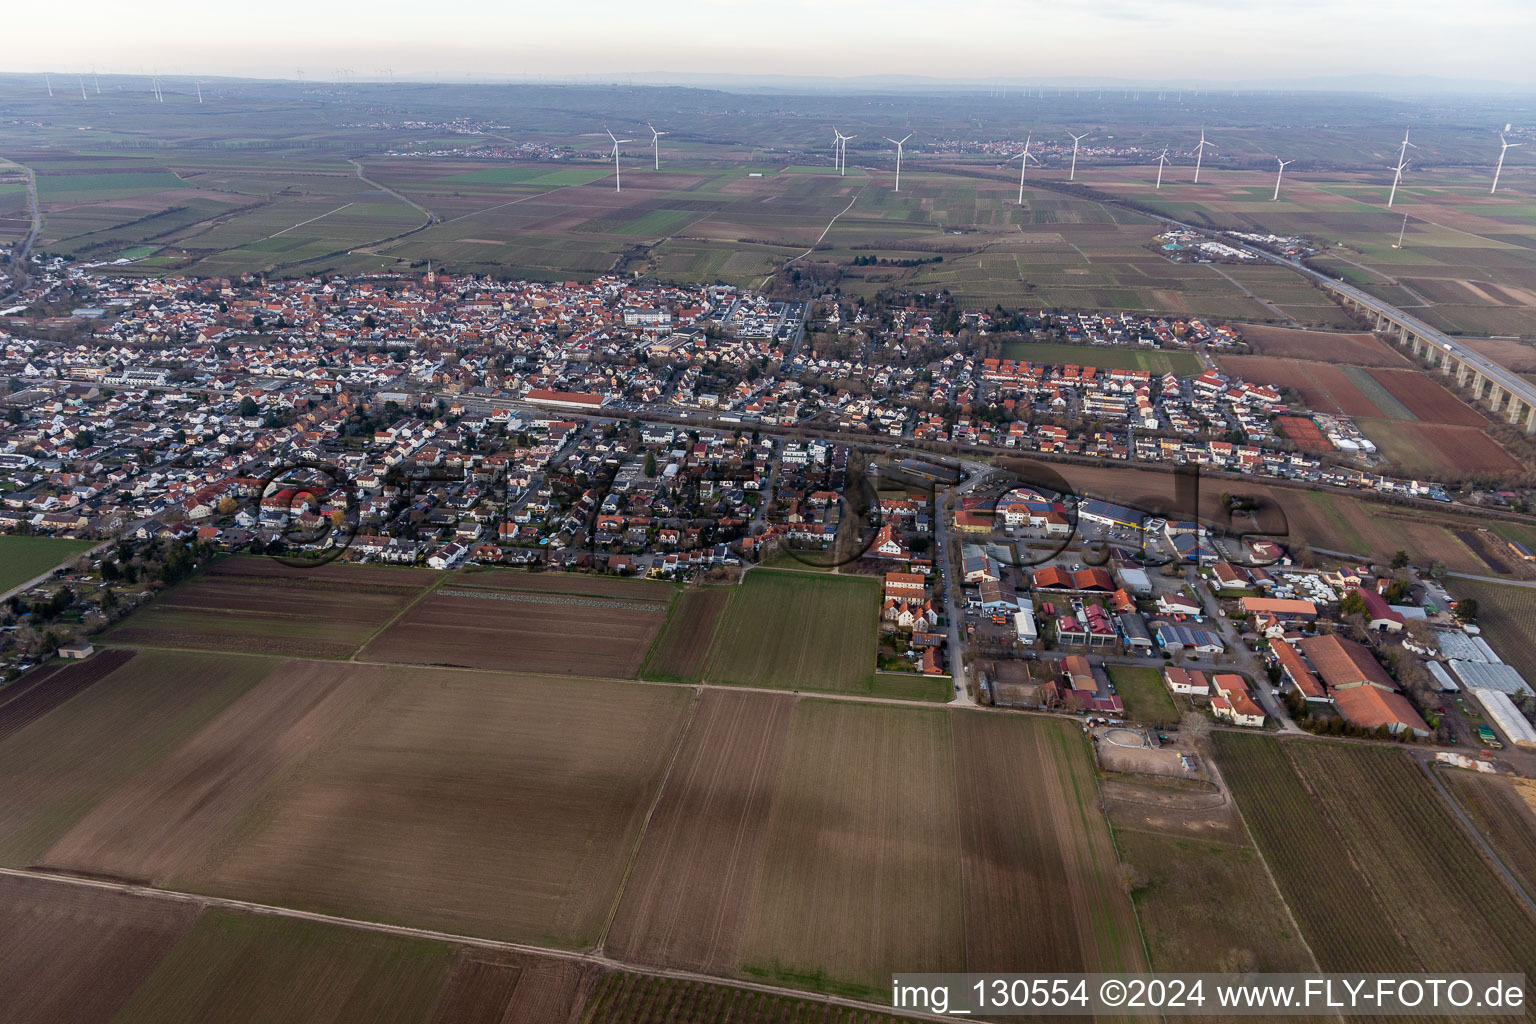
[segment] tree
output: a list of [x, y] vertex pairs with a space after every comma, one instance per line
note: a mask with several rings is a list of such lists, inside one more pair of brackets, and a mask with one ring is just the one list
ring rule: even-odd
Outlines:
[[1404, 550], [1400, 549], [1396, 551], [1391, 560], [1391, 567], [1394, 569], [1402, 569], [1408, 566], [1410, 559], [1408, 553]]
[[1367, 614], [1368, 610], [1364, 600], [1358, 591], [1351, 590], [1340, 602], [1340, 610], [1341, 616], [1346, 617], [1358, 615], [1363, 616]]
[[657, 471], [657, 466], [655, 456], [653, 452], [647, 452], [645, 457], [643, 469], [647, 478], [655, 478]]
[[1478, 615], [1479, 609], [1477, 600], [1472, 598], [1466, 598], [1456, 602], [1455, 617], [1464, 622], [1475, 621]]
[[74, 440], [74, 444], [77, 449], [85, 449], [93, 446], [95, 442], [94, 433], [90, 430], [81, 430], [76, 433]]
[[259, 406], [251, 396], [246, 396], [240, 401], [239, 412], [242, 417], [252, 417], [257, 415], [259, 411]]

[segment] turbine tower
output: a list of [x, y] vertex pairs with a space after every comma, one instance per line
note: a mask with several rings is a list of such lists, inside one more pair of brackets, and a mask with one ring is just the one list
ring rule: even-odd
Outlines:
[[1157, 179], [1155, 189], [1160, 190], [1161, 183], [1164, 167], [1171, 162], [1168, 158], [1169, 149], [1166, 146], [1159, 157]]
[[840, 169], [841, 165], [841, 143], [842, 137], [837, 128], [833, 125], [834, 137], [834, 169]]
[[83, 101], [88, 98], [85, 85], [83, 80], [83, 76], [80, 76], [79, 81], [80, 89]]
[[896, 173], [895, 186], [894, 191], [899, 192], [899, 183], [902, 152], [902, 148], [905, 142], [909, 140], [914, 133], [909, 131], [909, 134], [901, 140], [895, 140], [885, 136], [885, 141], [891, 142], [897, 149]]
[[846, 175], [846, 170], [847, 142], [858, 137], [855, 135], [840, 136], [841, 148], [842, 152], [839, 175]]
[[670, 132], [661, 132], [656, 130], [653, 125], [647, 122], [647, 127], [653, 132], [653, 145], [654, 169], [659, 171], [659, 137], [670, 134]]
[[1295, 161], [1294, 157], [1291, 161], [1281, 160], [1278, 156], [1276, 157], [1278, 166], [1277, 177], [1272, 201], [1277, 201], [1279, 197], [1280, 186], [1284, 168]]
[[1496, 192], [1498, 181], [1506, 153], [1509, 148], [1516, 148], [1524, 144], [1516, 143], [1512, 144], [1507, 142], [1503, 133], [1500, 134], [1501, 146], [1501, 151], [1499, 155], [1492, 186], [1490, 190], [1490, 196]]
[[1405, 129], [1405, 135], [1400, 148], [1400, 159], [1395, 169], [1394, 178], [1389, 195], [1387, 207], [1391, 208], [1395, 199], [1395, 192], [1402, 178], [1403, 172], [1407, 164], [1406, 153], [1407, 148], [1419, 148], [1409, 141], [1409, 129]]
[[53, 92], [51, 88], [51, 79], [48, 73], [45, 73], [45, 84], [49, 97], [53, 97]]
[[197, 102], [202, 105], [203, 101], [200, 86], [200, 80], [195, 82], [197, 97]]
[[1018, 204], [1022, 207], [1024, 203], [1024, 184], [1025, 172], [1028, 163], [1032, 158], [1038, 165], [1040, 161], [1029, 152], [1030, 143], [1032, 138], [1032, 132], [1027, 135], [1026, 142], [1023, 152], [1017, 156], [1009, 159], [1021, 159], [1021, 169]]
[[1075, 181], [1075, 165], [1078, 153], [1079, 144], [1083, 139], [1087, 138], [1089, 133], [1085, 133], [1082, 135], [1074, 135], [1068, 131], [1074, 142], [1069, 181]]
[[1198, 184], [1200, 171], [1202, 164], [1204, 150], [1208, 147], [1214, 151], [1216, 147], [1206, 141], [1204, 127], [1202, 127], [1200, 140], [1197, 146], [1197, 159], [1193, 182]]
[[629, 139], [618, 140], [605, 125], [604, 130], [613, 142], [612, 151], [612, 155], [615, 166], [615, 184], [616, 192], [621, 192], [619, 154], [619, 147], [621, 143], [627, 143], [635, 140]]

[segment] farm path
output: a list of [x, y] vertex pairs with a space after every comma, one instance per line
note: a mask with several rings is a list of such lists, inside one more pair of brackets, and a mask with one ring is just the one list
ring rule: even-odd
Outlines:
[[327, 212], [289, 226], [259, 240], [263, 241], [279, 237], [299, 227], [316, 222], [355, 205], [355, 202], [349, 202]]
[[[821, 233], [808, 249], [785, 262], [784, 269], [788, 267], [813, 252], [829, 233], [839, 218], [851, 210], [868, 185], [859, 188], [845, 207], [833, 216]], [[766, 287], [774, 275], [768, 274], [759, 286], [760, 290]]]
[[1517, 580], [1508, 578], [1469, 574], [1460, 572], [1446, 571], [1444, 575], [1452, 577], [1490, 583], [1529, 588], [1536, 588], [1536, 581]]
[[[810, 1002], [821, 1002], [862, 1012], [890, 1014], [890, 1006], [747, 980], [627, 962], [597, 952], [551, 948], [343, 917], [277, 906], [102, 879], [44, 871], [0, 868], [0, 875], [193, 905], [203, 910], [212, 908], [349, 928], [362, 931], [592, 965], [611, 970], [706, 984], [722, 985]], [[903, 1011], [905, 1019], [952, 1023], [954, 1017]]]
[[393, 189], [368, 177], [359, 161], [355, 159], [348, 159], [348, 163], [352, 164], [355, 169], [357, 177], [364, 183], [419, 211], [427, 218], [427, 223], [421, 227], [429, 226], [439, 221], [437, 215], [432, 211]]

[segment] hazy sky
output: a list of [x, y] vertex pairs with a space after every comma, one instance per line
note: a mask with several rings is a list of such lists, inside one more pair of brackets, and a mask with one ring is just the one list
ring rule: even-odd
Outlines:
[[1536, 83], [1536, 0], [1090, 0], [621, 0], [558, 2], [515, 0], [369, 0], [254, 0], [239, 4], [184, 0], [76, 0], [70, 4], [14, 3], [0, 21], [12, 43], [0, 59], [4, 71], [84, 70], [272, 76], [329, 79], [337, 67], [351, 67], [361, 79], [391, 67], [397, 77], [548, 76], [647, 72], [851, 75], [914, 74], [945, 78], [1092, 76], [1139, 79], [1258, 79], [1384, 73]]

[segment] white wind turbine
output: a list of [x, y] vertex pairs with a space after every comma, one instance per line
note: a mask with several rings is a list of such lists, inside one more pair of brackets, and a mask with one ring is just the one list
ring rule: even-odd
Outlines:
[[1024, 184], [1025, 172], [1028, 162], [1033, 159], [1038, 165], [1040, 161], [1029, 152], [1030, 143], [1032, 138], [1032, 133], [1028, 133], [1025, 146], [1021, 154], [1009, 159], [1021, 159], [1021, 169], [1018, 204], [1022, 207], [1024, 203]]
[[895, 140], [885, 136], [885, 140], [895, 145], [897, 149], [896, 174], [894, 191], [899, 192], [899, 183], [902, 152], [902, 148], [905, 142], [911, 138], [914, 132], [909, 132], [909, 134], [901, 140]]
[[1074, 142], [1069, 181], [1075, 180], [1075, 165], [1078, 153], [1079, 143], [1088, 137], [1089, 133], [1085, 133], [1082, 135], [1074, 135], [1068, 131]]
[[200, 87], [200, 79], [195, 82], [197, 93], [197, 101], [199, 104], [203, 104], [203, 100]]
[[1403, 172], [1407, 164], [1406, 153], [1407, 148], [1419, 148], [1409, 141], [1409, 129], [1405, 129], [1405, 135], [1401, 145], [1399, 162], [1395, 168], [1394, 178], [1389, 195], [1387, 207], [1391, 208], [1395, 199], [1395, 191], [1402, 178]]
[[659, 137], [670, 134], [670, 132], [665, 132], [657, 131], [651, 123], [647, 122], [647, 127], [653, 132], [653, 153], [655, 170], [659, 170]]
[[1208, 147], [1214, 151], [1216, 147], [1206, 141], [1205, 134], [1205, 130], [1202, 126], [1200, 140], [1197, 146], [1197, 159], [1193, 182], [1198, 184], [1200, 171], [1202, 164], [1204, 150]]
[[1496, 192], [1498, 180], [1501, 172], [1505, 156], [1509, 148], [1516, 148], [1524, 144], [1516, 143], [1512, 144], [1507, 142], [1504, 135], [1500, 133], [1501, 146], [1501, 150], [1496, 168], [1490, 195]]
[[79, 81], [80, 89], [83, 100], [88, 98], [85, 85], [83, 80], [83, 76], [79, 76]]
[[1291, 163], [1295, 162], [1294, 157], [1291, 161], [1282, 160], [1277, 156], [1278, 169], [1276, 182], [1272, 201], [1278, 201], [1281, 181], [1285, 167]]
[[45, 73], [45, 84], [49, 97], [53, 97], [53, 92], [51, 86], [51, 79], [48, 73]]
[[612, 133], [605, 124], [605, 131], [609, 136], [613, 143], [612, 154], [615, 166], [615, 184], [616, 192], [621, 191], [619, 154], [619, 148], [620, 144], [635, 141], [631, 139], [617, 139]]
[[858, 137], [855, 135], [847, 135], [845, 136], [840, 136], [842, 145], [842, 156], [840, 168], [840, 175], [846, 175], [847, 142]]
[[841, 145], [842, 137], [837, 128], [833, 125], [834, 137], [834, 168], [838, 170], [841, 166]]
[[1160, 190], [1161, 183], [1164, 167], [1171, 162], [1168, 158], [1169, 149], [1166, 147], [1159, 156], [1158, 165], [1158, 171], [1155, 189]]

